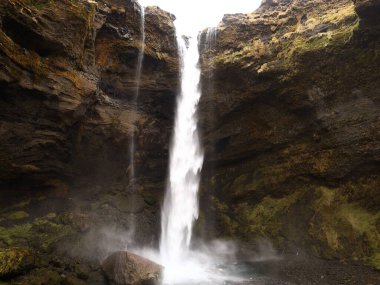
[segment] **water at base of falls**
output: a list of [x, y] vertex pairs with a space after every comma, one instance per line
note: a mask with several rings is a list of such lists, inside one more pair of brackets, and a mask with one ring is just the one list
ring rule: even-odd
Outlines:
[[236, 258], [236, 252], [237, 248], [233, 242], [215, 240], [205, 244], [201, 244], [195, 249], [189, 249], [182, 259], [177, 264], [167, 263], [161, 257], [159, 252], [149, 249], [137, 250], [136, 253], [163, 265], [165, 268], [164, 285], [240, 285], [244, 284], [259, 285], [287, 285], [288, 283], [273, 279], [269, 276], [261, 275], [255, 268], [255, 264], [266, 264], [275, 263], [282, 259], [269, 250], [269, 252], [252, 253], [250, 259], [246, 262], [239, 262]]

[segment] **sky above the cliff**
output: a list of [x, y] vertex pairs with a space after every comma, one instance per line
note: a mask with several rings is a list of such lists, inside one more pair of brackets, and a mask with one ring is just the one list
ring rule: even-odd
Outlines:
[[188, 35], [193, 35], [206, 28], [216, 26], [222, 19], [224, 14], [245, 13], [252, 12], [259, 7], [261, 0], [193, 0], [189, 1], [179, 0], [138, 0], [138, 2], [144, 6], [157, 6], [173, 14], [177, 17], [176, 24], [177, 29], [182, 33]]

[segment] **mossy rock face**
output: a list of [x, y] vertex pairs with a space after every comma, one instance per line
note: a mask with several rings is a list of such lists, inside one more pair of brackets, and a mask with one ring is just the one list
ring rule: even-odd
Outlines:
[[74, 225], [71, 215], [67, 214], [58, 215], [51, 213], [46, 216], [34, 219], [33, 222], [14, 225], [10, 227], [0, 227], [0, 240], [9, 246], [30, 245], [39, 250], [48, 253], [55, 244], [63, 238], [69, 236], [75, 232], [73, 227]]
[[23, 211], [15, 211], [17, 212], [12, 212], [8, 214], [4, 215], [4, 218], [12, 220], [19, 220], [24, 219], [29, 217], [29, 214], [27, 212]]
[[[169, 155], [169, 147], [178, 83], [179, 61], [173, 15], [156, 7], [145, 8], [145, 56], [149, 58], [144, 67], [144, 75], [141, 79], [141, 88], [147, 91], [139, 99], [141, 108], [137, 109], [128, 107], [133, 100], [134, 87], [130, 79], [135, 77], [135, 65], [141, 45], [141, 7], [133, 1], [41, 0], [0, 0], [0, 52], [1, 56], [0, 81], [1, 90], [0, 109], [4, 111], [0, 120], [1, 129], [0, 144], [0, 246], [30, 246], [44, 253], [53, 253], [64, 239], [72, 234], [89, 230], [88, 215], [95, 216], [97, 227], [102, 228], [110, 222], [128, 226], [131, 215], [139, 215], [139, 226], [135, 233], [143, 238], [135, 238], [142, 244], [157, 232], [159, 225], [156, 214], [159, 210], [159, 203], [165, 188], [166, 165]], [[104, 205], [97, 201], [93, 191], [87, 194], [80, 193], [77, 188], [95, 189], [100, 187], [103, 194], [109, 191], [105, 189], [112, 184], [128, 185], [129, 151], [125, 146], [134, 130], [137, 152], [135, 156], [136, 180], [144, 180], [144, 191], [134, 194], [118, 191], [106, 199]], [[60, 213], [71, 210], [74, 205], [80, 204], [80, 214], [67, 223], [60, 221]], [[46, 203], [37, 203], [36, 196], [42, 193]], [[28, 199], [18, 205], [10, 206], [15, 200], [20, 201], [22, 196]], [[125, 98], [112, 105], [107, 98]], [[93, 204], [97, 211], [90, 213], [88, 204]], [[48, 211], [56, 212], [57, 217], [47, 216]]]
[[68, 276], [62, 279], [64, 280], [61, 281], [61, 285], [86, 285], [86, 281], [85, 283], [84, 281], [72, 276]]
[[245, 203], [239, 204], [236, 210], [237, 215], [243, 224], [247, 225], [245, 229], [242, 231], [246, 236], [253, 235], [260, 237], [270, 237], [274, 239], [280, 235], [282, 227], [287, 223], [282, 218], [288, 213], [290, 208], [301, 199], [304, 193], [300, 191], [278, 199], [275, 199], [270, 197], [266, 197], [258, 204], [254, 206]]
[[[98, 284], [98, 278], [90, 280], [88, 275], [84, 280], [83, 276], [78, 276], [77, 270], [74, 264], [62, 264], [61, 266], [55, 267], [58, 265], [50, 266], [55, 263], [50, 261], [50, 265], [46, 264], [44, 267], [37, 267], [31, 270], [27, 273], [8, 280], [7, 281], [11, 282], [8, 284], [26, 285], [77, 285], [94, 284]], [[89, 280], [87, 284], [85, 280]], [[87, 273], [85, 273], [89, 274], [90, 268]]]
[[380, 6], [377, 1], [326, 0], [298, 1], [278, 0], [249, 14], [227, 15], [214, 31], [215, 37], [210, 42], [210, 34], [203, 32], [200, 38], [200, 54], [202, 95], [198, 110], [205, 155], [201, 186], [206, 208], [211, 203], [212, 212], [204, 227], [216, 225], [215, 236], [220, 237], [232, 237], [250, 245], [257, 239], [269, 239], [280, 251], [295, 253], [299, 250], [320, 257], [356, 261], [379, 268], [380, 237], [379, 228], [380, 219], [379, 137], [378, 110], [377, 105], [380, 68], [379, 64]]
[[33, 255], [28, 249], [20, 248], [10, 248], [6, 249], [0, 249], [0, 278], [11, 277], [16, 275], [21, 274], [30, 269], [34, 266], [35, 260]]
[[316, 198], [311, 206], [315, 212], [310, 224], [309, 233], [316, 240], [320, 241], [320, 245], [313, 249], [320, 255], [326, 257], [335, 257], [351, 255], [354, 260], [362, 260], [367, 263], [379, 268], [378, 260], [380, 249], [380, 232], [378, 226], [380, 222], [380, 212], [368, 210], [356, 202], [349, 200], [347, 192], [342, 189], [337, 188], [319, 187], [316, 192]]
[[54, 285], [62, 285], [62, 277], [60, 273], [54, 270], [48, 269], [38, 269], [31, 271], [28, 275], [21, 278], [15, 282], [16, 284], [27, 285], [41, 285], [45, 284]]

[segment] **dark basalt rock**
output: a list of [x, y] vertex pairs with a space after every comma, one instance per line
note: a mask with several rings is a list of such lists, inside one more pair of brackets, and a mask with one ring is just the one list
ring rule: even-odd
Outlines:
[[[76, 196], [96, 198], [95, 187], [106, 188], [99, 195], [114, 191], [110, 185], [124, 185], [118, 192], [132, 191], [129, 174], [130, 160], [129, 146], [133, 134], [136, 146], [135, 161], [136, 175], [133, 189], [144, 193], [129, 193], [128, 195], [155, 197], [154, 209], [158, 211], [158, 202], [164, 190], [167, 160], [171, 129], [173, 124], [175, 97], [178, 87], [178, 55], [173, 22], [174, 16], [156, 7], [147, 8], [145, 28], [146, 37], [143, 70], [140, 85], [140, 95], [136, 105], [133, 101], [136, 88], [136, 67], [142, 31], [140, 26], [141, 8], [135, 1], [98, 1], [94, 3], [87, 1], [18, 1], [8, 0], [0, 2], [0, 51], [1, 63], [0, 74], [0, 110], [0, 197], [2, 201], [22, 199], [25, 194], [34, 196], [32, 191], [47, 191], [44, 195], [65, 198]], [[143, 200], [140, 208], [150, 208]]]
[[260, 239], [269, 239], [283, 252], [295, 253], [301, 251], [321, 257], [362, 262], [380, 269], [379, 256], [380, 197], [379, 193], [380, 177], [378, 173], [380, 157], [379, 118], [378, 114], [379, 104], [380, 69], [379, 60], [380, 42], [379, 1], [322, 0], [308, 1], [295, 0], [291, 1], [266, 1], [257, 12], [245, 15], [226, 15], [218, 27], [215, 43], [210, 47], [206, 42], [205, 32], [201, 37], [202, 96], [199, 107], [200, 123], [205, 151], [205, 163], [202, 171], [201, 208], [206, 210], [203, 232], [206, 236], [231, 237], [254, 247]]
[[[150, 172], [161, 178], [166, 174], [164, 170], [155, 171], [153, 165], [161, 164], [167, 155], [173, 113], [175, 98], [178, 82], [178, 57], [173, 23], [174, 17], [158, 8], [148, 8], [146, 12], [146, 47], [138, 108], [131, 103], [136, 87], [135, 72], [141, 32], [139, 24], [140, 8], [134, 1], [98, 1], [96, 5], [85, 1], [62, 1], [52, 4], [48, 1], [10, 1], [1, 2], [0, 24], [1, 58], [0, 84], [2, 97], [0, 166], [2, 171], [0, 184], [23, 186], [24, 181], [31, 181], [35, 188], [52, 186], [48, 181], [58, 179], [68, 184], [79, 179], [120, 181], [129, 167], [128, 143], [133, 129], [137, 136], [137, 151], [151, 162]], [[148, 141], [142, 133], [151, 135]], [[113, 33], [109, 30], [116, 29], [118, 33]], [[136, 155], [138, 165], [140, 156]]]
[[[134, 240], [142, 244], [156, 242], [159, 230], [159, 208], [165, 187], [166, 166], [169, 154], [169, 143], [173, 124], [175, 100], [178, 87], [179, 61], [173, 21], [174, 16], [156, 7], [147, 8], [145, 12], [145, 50], [140, 87], [140, 97], [134, 102], [136, 86], [136, 65], [141, 42], [141, 8], [136, 1], [128, 0], [87, 1], [71, 0], [54, 1], [36, 0], [5, 0], [0, 2], [0, 247], [32, 246], [48, 261], [54, 256], [71, 258], [66, 268], [36, 268], [25, 280], [36, 280], [41, 270], [41, 281], [50, 284], [73, 283], [76, 276], [69, 267], [78, 262], [94, 262]], [[135, 143], [135, 178], [130, 177], [130, 145], [133, 134]], [[98, 278], [98, 272], [89, 272], [89, 278]], [[133, 234], [128, 240], [126, 232]]]

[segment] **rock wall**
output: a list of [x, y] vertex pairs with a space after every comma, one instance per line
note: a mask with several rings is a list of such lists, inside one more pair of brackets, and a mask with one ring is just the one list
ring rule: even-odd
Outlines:
[[[159, 206], [164, 190], [170, 136], [173, 123], [175, 98], [178, 87], [179, 62], [173, 22], [174, 16], [153, 6], [145, 10], [145, 27], [146, 41], [139, 96], [135, 103], [137, 58], [141, 44], [141, 9], [137, 2], [130, 0], [89, 1], [85, 0], [5, 0], [0, 2], [0, 243], [0, 247], [27, 247], [44, 254], [75, 255], [102, 259], [106, 252], [124, 245], [133, 238], [144, 245], [157, 240], [159, 225]], [[131, 181], [130, 146], [133, 135], [135, 142], [136, 175]]]
[[380, 156], [379, 100], [380, 72], [380, 6], [378, 1], [322, 0], [307, 1], [297, 0], [264, 1], [257, 11], [251, 14], [226, 15], [217, 28], [215, 42], [209, 43], [206, 31], [201, 35], [202, 96], [199, 109], [205, 149], [205, 159], [201, 191], [204, 212], [198, 226], [201, 235], [236, 238], [251, 247], [257, 245], [259, 240], [269, 240], [282, 252], [304, 252], [321, 257], [355, 260], [380, 268], [379, 252], [380, 248], [380, 192], [379, 160]]

